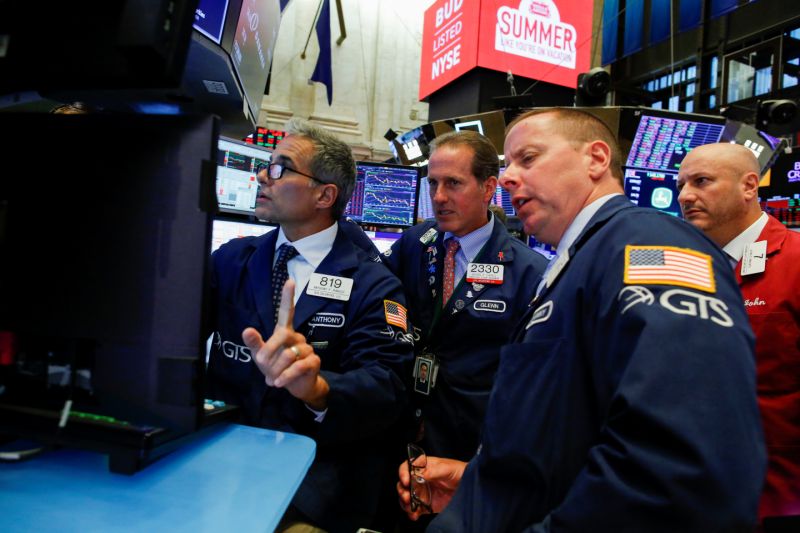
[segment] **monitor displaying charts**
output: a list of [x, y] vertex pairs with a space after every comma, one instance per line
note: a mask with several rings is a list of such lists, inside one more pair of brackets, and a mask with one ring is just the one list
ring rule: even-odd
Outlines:
[[345, 216], [360, 224], [396, 227], [409, 227], [415, 224], [417, 212], [416, 202], [419, 179], [419, 168], [414, 166], [406, 166], [382, 163], [358, 162], [355, 188], [345, 211]]
[[256, 176], [256, 170], [259, 165], [269, 163], [271, 155], [269, 150], [254, 145], [220, 136], [218, 144], [216, 191], [220, 212], [227, 213], [253, 215], [255, 211], [255, 203], [259, 188]]

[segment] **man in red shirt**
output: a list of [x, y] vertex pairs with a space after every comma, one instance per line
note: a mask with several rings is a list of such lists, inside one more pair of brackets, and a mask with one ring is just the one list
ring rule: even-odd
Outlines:
[[678, 178], [679, 200], [685, 219], [701, 230], [728, 254], [744, 298], [744, 302], [756, 339], [758, 397], [768, 450], [768, 470], [759, 508], [759, 517], [797, 515], [800, 521], [800, 234], [789, 230], [775, 218], [763, 212], [759, 204], [758, 187], [760, 174], [757, 160], [747, 148], [739, 145], [721, 143], [701, 146], [691, 151], [683, 161]]

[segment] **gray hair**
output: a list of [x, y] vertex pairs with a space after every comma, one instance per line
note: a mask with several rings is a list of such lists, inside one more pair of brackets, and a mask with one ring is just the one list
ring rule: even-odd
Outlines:
[[314, 154], [310, 162], [310, 168], [313, 175], [322, 182], [336, 185], [338, 192], [337, 198], [332, 210], [333, 219], [338, 219], [343, 215], [354, 189], [356, 177], [356, 167], [350, 147], [345, 143], [326, 130], [307, 121], [297, 118], [293, 118], [286, 123], [285, 129], [288, 135], [297, 135], [308, 139], [314, 145]]

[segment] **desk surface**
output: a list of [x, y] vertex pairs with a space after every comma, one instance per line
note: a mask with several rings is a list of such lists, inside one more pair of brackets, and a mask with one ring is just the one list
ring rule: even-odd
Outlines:
[[109, 473], [107, 455], [80, 450], [64, 449], [52, 451], [19, 463], [0, 463], [0, 530], [5, 532], [74, 531], [192, 531], [273, 531], [312, 462], [315, 454], [315, 443], [308, 437], [231, 424], [220, 424], [220, 428], [211, 428], [201, 436], [131, 476]]

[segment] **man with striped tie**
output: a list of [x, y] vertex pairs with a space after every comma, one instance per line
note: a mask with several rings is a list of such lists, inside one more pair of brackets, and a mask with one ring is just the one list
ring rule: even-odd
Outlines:
[[513, 343], [504, 347], [482, 434], [480, 451], [467, 463], [427, 456], [425, 466], [414, 470], [414, 484], [407, 468], [399, 470], [398, 492], [405, 509], [413, 517], [430, 507], [410, 505], [424, 493], [437, 516], [427, 531], [563, 531], [670, 532], [747, 531], [753, 528], [766, 459], [756, 400], [753, 337], [733, 274], [722, 252], [686, 222], [653, 209], [636, 208], [622, 193], [620, 154], [615, 137], [603, 122], [583, 111], [567, 108], [533, 111], [522, 115], [509, 125], [505, 142], [506, 171], [501, 179], [525, 227], [537, 240], [558, 247], [530, 310], [518, 325]]
[[[475, 453], [500, 354], [500, 347], [505, 344], [514, 325], [527, 308], [546, 264], [546, 259], [509, 234], [505, 225], [487, 209], [496, 192], [499, 167], [497, 149], [488, 138], [473, 131], [461, 131], [438, 136], [431, 145], [427, 177], [436, 221], [427, 221], [407, 230], [382, 259], [403, 282], [410, 306], [409, 313], [415, 331], [414, 406], [411, 440], [419, 443], [427, 453], [467, 460]], [[423, 371], [427, 375], [425, 380], [418, 379]]]
[[407, 403], [408, 393], [403, 379], [410, 371], [413, 353], [402, 288], [398, 279], [355, 244], [340, 220], [355, 185], [355, 165], [349, 147], [329, 133], [306, 122], [293, 119], [287, 126], [288, 134], [274, 150], [269, 166], [256, 170], [260, 187], [255, 215], [280, 224], [279, 229], [258, 237], [236, 238], [220, 248], [213, 256], [212, 284], [216, 326], [208, 368], [209, 396], [242, 407], [244, 423], [308, 435], [317, 442], [316, 458], [279, 527], [279, 531], [352, 531], [371, 524], [376, 512], [386, 457], [387, 435]]

